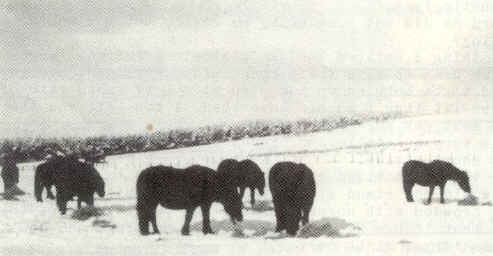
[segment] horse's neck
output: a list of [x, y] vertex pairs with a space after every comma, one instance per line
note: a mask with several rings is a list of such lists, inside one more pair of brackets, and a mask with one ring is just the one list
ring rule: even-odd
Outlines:
[[460, 172], [462, 171], [455, 169], [449, 169], [449, 173], [448, 178], [449, 180], [453, 180], [459, 182], [457, 181], [461, 181], [461, 179]]

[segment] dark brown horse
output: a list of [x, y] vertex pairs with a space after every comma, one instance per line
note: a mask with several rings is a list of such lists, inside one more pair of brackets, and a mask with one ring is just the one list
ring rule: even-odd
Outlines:
[[304, 226], [309, 222], [309, 214], [313, 205], [316, 192], [316, 186], [312, 170], [305, 165], [292, 162], [279, 162], [272, 167], [269, 174], [269, 185], [272, 195], [277, 223], [276, 228], [276, 232], [280, 232], [285, 229], [289, 235], [295, 235], [299, 228], [300, 219]]
[[255, 189], [258, 190], [260, 195], [264, 195], [265, 183], [265, 178], [264, 174], [258, 165], [254, 161], [247, 159], [239, 162], [233, 159], [226, 159], [221, 162], [218, 167], [218, 173], [226, 172], [232, 179], [232, 184], [240, 189], [240, 199], [243, 200], [244, 193], [246, 188], [250, 188], [250, 202], [253, 208], [255, 201]]
[[59, 161], [49, 160], [43, 163], [36, 166], [34, 183], [35, 193], [36, 200], [39, 202], [43, 201], [42, 197], [42, 193], [45, 188], [47, 192], [47, 198], [52, 199], [56, 199], [51, 189], [54, 184], [54, 175], [56, 170], [61, 168], [60, 165], [63, 162]]
[[444, 204], [444, 192], [445, 186], [448, 180], [453, 180], [457, 182], [462, 190], [467, 193], [471, 192], [468, 175], [465, 171], [461, 171], [449, 162], [438, 160], [434, 160], [429, 163], [413, 160], [409, 161], [405, 162], [402, 168], [403, 186], [407, 201], [410, 202], [414, 202], [412, 194], [412, 189], [415, 184], [429, 187], [429, 196], [427, 202], [429, 205], [431, 202], [432, 195], [436, 186], [440, 186], [440, 203]]
[[156, 220], [156, 211], [158, 204], [166, 208], [175, 210], [182, 209], [186, 210], [185, 222], [180, 232], [184, 235], [189, 235], [190, 231], [190, 224], [194, 211], [197, 207], [201, 208], [203, 224], [202, 227], [203, 234], [213, 233], [210, 224], [210, 208], [213, 202], [217, 201], [221, 203], [233, 222], [242, 221], [241, 203], [237, 191], [231, 184], [227, 183], [227, 179], [215, 171], [209, 168], [197, 165], [193, 165], [185, 169], [177, 169], [172, 167], [162, 166], [154, 166], [143, 170], [138, 177], [136, 186], [137, 188], [137, 209], [140, 233], [143, 235], [149, 234], [149, 222], [155, 233], [159, 233]]
[[58, 208], [62, 215], [66, 213], [66, 206], [68, 201], [72, 200], [75, 195], [78, 199], [78, 208], [81, 208], [81, 202], [85, 202], [88, 206], [94, 206], [94, 193], [97, 193], [100, 197], [104, 197], [105, 193], [105, 183], [99, 173], [91, 164], [82, 162], [71, 158], [60, 158], [62, 159], [53, 160], [40, 165], [36, 170], [35, 177], [35, 196], [38, 201], [42, 201], [42, 193], [43, 187], [50, 191], [49, 188], [51, 185], [55, 185], [57, 191], [56, 198]]

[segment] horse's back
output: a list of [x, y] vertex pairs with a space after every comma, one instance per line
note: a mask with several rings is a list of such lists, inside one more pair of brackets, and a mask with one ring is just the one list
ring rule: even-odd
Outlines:
[[55, 175], [58, 163], [53, 161], [47, 161], [45, 162], [40, 164], [36, 167], [35, 172], [35, 177], [37, 176], [43, 180], [43, 182], [47, 182], [49, 183], [53, 182], [53, 178]]
[[142, 171], [137, 180], [137, 196], [143, 200], [159, 201], [162, 206], [171, 209], [183, 209], [193, 205], [200, 204], [204, 197], [206, 190], [214, 184], [214, 170], [203, 166], [194, 165], [184, 169], [177, 169], [172, 167], [158, 166], [148, 168]]
[[168, 166], [163, 166], [154, 166], [144, 169], [139, 175], [137, 179], [137, 193], [148, 193], [151, 191], [156, 192], [154, 193], [164, 194], [168, 193], [167, 190], [172, 190], [176, 187], [177, 188], [182, 187], [183, 174], [182, 171]]
[[302, 185], [306, 178], [311, 181], [310, 176], [313, 180], [313, 175], [310, 169], [303, 165], [298, 164], [293, 162], [279, 162], [274, 165], [271, 169], [269, 173], [269, 185], [272, 190], [276, 191], [272, 193], [295, 192], [298, 188], [298, 186]]
[[265, 183], [264, 173], [262, 171], [258, 165], [253, 161], [249, 159], [239, 161], [239, 165], [238, 170], [236, 174], [237, 177], [236, 177], [238, 185], [247, 186], [253, 186], [258, 183], [260, 179]]
[[425, 173], [427, 168], [427, 164], [421, 161], [413, 160], [409, 160], [403, 164], [402, 171], [403, 178], [408, 179], [413, 179], [424, 174]]
[[257, 174], [262, 172], [259, 166], [253, 161], [249, 159], [246, 159], [239, 162], [240, 168], [243, 171], [249, 174]]
[[435, 172], [440, 173], [443, 175], [447, 176], [452, 175], [461, 171], [451, 163], [446, 161], [440, 160], [433, 160], [429, 165], [431, 170]]
[[280, 162], [273, 166], [269, 174], [269, 185], [273, 198], [274, 203], [278, 209], [284, 209], [284, 207], [295, 207], [291, 209], [307, 210], [309, 212], [313, 204], [316, 192], [316, 186], [313, 171], [305, 165], [292, 162]]
[[53, 182], [57, 188], [57, 190], [60, 189], [73, 193], [89, 193], [93, 192], [96, 188], [98, 183], [103, 182], [102, 178], [98, 171], [94, 167], [89, 164], [76, 160], [72, 159], [68, 159], [56, 164], [56, 168], [50, 171], [53, 175]]
[[411, 160], [406, 162], [403, 166], [402, 170], [403, 180], [404, 183], [416, 183], [423, 186], [438, 185], [442, 183], [446, 180], [446, 176], [443, 172], [443, 168], [435, 166], [438, 163], [432, 164], [434, 163], [426, 163], [419, 161]]
[[226, 160], [222, 160], [218, 166], [217, 171], [218, 176], [221, 180], [221, 182], [235, 186], [236, 186], [240, 185], [239, 181], [241, 178], [241, 172], [239, 169], [239, 163], [241, 163], [234, 159], [224, 159]]
[[217, 168], [217, 172], [220, 173], [225, 173], [233, 171], [235, 171], [238, 167], [239, 162], [237, 160], [233, 159], [223, 159], [219, 164]]

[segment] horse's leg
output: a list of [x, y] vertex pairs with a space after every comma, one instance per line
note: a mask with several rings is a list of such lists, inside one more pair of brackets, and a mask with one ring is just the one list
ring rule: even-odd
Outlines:
[[277, 203], [278, 207], [274, 207], [278, 210], [276, 210], [276, 214], [277, 224], [275, 232], [280, 232], [285, 229], [286, 229], [287, 207], [287, 202], [279, 199]]
[[435, 186], [433, 185], [432, 184], [429, 188], [429, 195], [427, 203], [430, 204], [431, 204], [431, 201]]
[[444, 196], [444, 192], [445, 184], [441, 184], [440, 187], [440, 203], [443, 204], [445, 203]]
[[185, 222], [183, 226], [181, 231], [182, 235], [189, 235], [190, 233], [190, 223], [192, 219], [194, 211], [196, 207], [191, 207], [187, 209], [186, 208]]
[[313, 203], [305, 203], [302, 208], [302, 218], [301, 216], [302, 225], [305, 225], [309, 223], [309, 216]]
[[150, 219], [153, 230], [155, 234], [159, 234], [160, 232], [157, 226], [157, 217], [156, 219], [157, 204], [156, 206], [150, 213]]
[[246, 187], [242, 186], [240, 186], [240, 201], [243, 209], [243, 198], [245, 191]]
[[255, 203], [255, 189], [254, 187], [250, 187], [250, 201], [252, 208], [254, 207]]
[[87, 205], [88, 206], [94, 206], [94, 196], [95, 195], [91, 194], [90, 195], [89, 194], [85, 200], [85, 201]]
[[78, 209], [81, 209], [82, 203], [82, 199], [79, 195], [78, 197], [77, 200], [77, 205]]
[[[140, 232], [143, 235], [148, 235], [149, 233], [149, 222], [151, 222], [151, 218], [154, 211], [154, 216], [158, 204], [154, 205], [150, 204], [152, 205], [146, 205], [139, 209], [137, 209], [139, 226]], [[158, 228], [153, 226], [154, 230], [155, 233]]]
[[202, 230], [204, 234], [212, 234], [214, 233], [210, 225], [210, 210], [211, 204], [203, 204], [202, 206], [201, 204], [202, 220]]
[[57, 201], [57, 205], [59, 210], [62, 215], [65, 215], [67, 206], [67, 202], [63, 193], [59, 192], [57, 192], [56, 201]]
[[274, 210], [276, 219], [276, 227], [275, 232], [281, 232], [281, 219], [280, 208], [281, 206], [278, 201], [279, 199], [274, 195], [273, 194], [273, 199], [272, 201], [274, 206]]
[[55, 197], [52, 191], [51, 190], [51, 185], [46, 185], [45, 187], [47, 191], [47, 198], [51, 199], [55, 199]]
[[140, 232], [143, 235], [148, 235], [149, 233], [149, 225], [148, 227], [149, 221], [148, 217], [149, 213], [147, 211], [149, 210], [147, 209], [141, 209], [139, 210], [138, 211], [138, 221]]
[[403, 184], [406, 197], [406, 200], [409, 202], [414, 202], [414, 200], [412, 194], [412, 189], [414, 185], [414, 183], [412, 183], [404, 181]]

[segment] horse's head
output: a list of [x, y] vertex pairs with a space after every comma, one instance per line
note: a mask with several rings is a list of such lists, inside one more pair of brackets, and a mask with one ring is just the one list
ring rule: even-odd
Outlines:
[[235, 187], [229, 185], [225, 185], [220, 188], [220, 190], [219, 201], [222, 203], [226, 212], [230, 217], [233, 223], [237, 221], [241, 221], [243, 220], [242, 211], [242, 205], [240, 197]]
[[460, 171], [457, 178], [457, 181], [462, 190], [467, 193], [470, 193], [471, 191], [468, 174], [464, 171]]
[[257, 177], [256, 180], [256, 187], [261, 195], [265, 194], [264, 193], [265, 185], [265, 177], [263, 172], [260, 172]]
[[94, 167], [89, 165], [92, 170], [93, 180], [93, 185], [95, 189], [95, 191], [98, 195], [100, 197], [104, 197], [105, 195], [105, 183], [103, 179]]
[[301, 212], [297, 207], [287, 206], [285, 209], [285, 220], [286, 230], [287, 234], [294, 237], [299, 229], [299, 224], [301, 217]]

